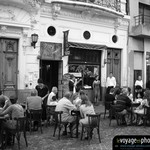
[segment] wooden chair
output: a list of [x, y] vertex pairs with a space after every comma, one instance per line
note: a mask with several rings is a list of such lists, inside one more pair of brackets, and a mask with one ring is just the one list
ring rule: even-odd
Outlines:
[[88, 118], [88, 125], [86, 124], [87, 125], [82, 124], [81, 139], [82, 140], [84, 130], [87, 129], [87, 130], [88, 139], [89, 143], [92, 138], [92, 133], [94, 129], [97, 129], [98, 139], [99, 137], [99, 141], [101, 144], [100, 131], [100, 118], [101, 114], [87, 114]]
[[123, 121], [123, 118], [125, 122], [125, 115], [127, 114], [120, 113], [126, 108], [122, 105], [116, 104], [115, 105], [111, 105], [110, 108], [110, 120], [109, 127], [111, 124], [111, 122], [114, 116], [117, 122], [117, 126], [118, 125], [122, 124], [120, 123], [122, 119]]
[[[55, 111], [55, 116], [54, 114], [55, 122], [54, 131], [53, 135], [55, 138], [55, 134], [57, 127], [59, 129], [58, 134], [58, 139], [60, 139], [60, 133], [62, 128], [65, 127], [66, 134], [67, 132], [67, 124], [68, 126], [69, 122], [62, 122], [62, 117], [63, 111]], [[72, 138], [72, 134], [71, 132], [71, 136]], [[70, 131], [71, 131], [71, 130], [70, 129]]]
[[36, 121], [37, 125], [37, 130], [40, 126], [41, 133], [43, 133], [42, 128], [42, 109], [36, 110], [31, 110], [30, 108], [29, 112], [29, 116], [28, 121], [29, 119], [29, 123], [30, 135], [33, 128], [34, 130], [34, 124]]
[[[110, 108], [110, 104], [111, 106], [112, 102], [106, 102], [105, 100], [104, 107], [105, 107], [104, 118], [105, 120], [105, 116], [107, 112], [107, 109], [109, 112]], [[110, 114], [109, 113], [109, 115], [110, 115]]]
[[144, 124], [144, 128], [147, 124], [147, 122], [148, 120], [150, 125], [150, 107], [144, 106], [144, 114], [142, 118], [143, 118]]
[[46, 113], [47, 121], [46, 125], [47, 127], [50, 122], [51, 124], [50, 120], [52, 116], [53, 117], [55, 113], [55, 111], [56, 105], [49, 105], [51, 106], [47, 105], [46, 108]]
[[[8, 127], [6, 132], [8, 132], [12, 134], [13, 136], [13, 145], [15, 142], [15, 137], [17, 139], [18, 143], [18, 149], [20, 150], [20, 141], [21, 133], [23, 133], [26, 144], [27, 147], [28, 145], [26, 134], [26, 117], [21, 117], [19, 118], [15, 118], [16, 122], [17, 122], [16, 129], [8, 129]], [[6, 137], [5, 141], [7, 141], [7, 137], [8, 138], [6, 133]]]

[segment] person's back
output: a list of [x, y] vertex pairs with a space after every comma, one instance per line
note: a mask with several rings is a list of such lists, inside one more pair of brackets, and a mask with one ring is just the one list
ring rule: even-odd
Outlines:
[[28, 110], [32, 109], [35, 110], [42, 109], [42, 98], [39, 96], [37, 96], [38, 93], [36, 89], [32, 89], [31, 92], [31, 96], [27, 97], [26, 104], [27, 102], [27, 108]]
[[71, 95], [68, 91], [68, 93], [66, 93], [64, 97], [58, 101], [58, 104], [56, 106], [55, 111], [63, 111], [62, 117], [62, 121], [63, 121], [66, 122], [64, 121], [70, 122], [74, 121], [74, 117], [72, 116], [71, 116], [70, 112], [75, 109], [77, 108], [71, 103], [72, 102], [68, 99], [72, 96]]
[[115, 96], [112, 94], [106, 94], [105, 98], [105, 102], [112, 102], [113, 103], [115, 99]]
[[37, 109], [42, 109], [42, 98], [38, 96], [29, 96], [31, 97], [27, 97], [27, 105], [28, 109], [39, 110]]
[[131, 107], [131, 101], [127, 95], [127, 89], [125, 87], [123, 90], [122, 88], [122, 92], [117, 98], [117, 100], [120, 100], [125, 102], [126, 103], [122, 104], [126, 106], [126, 108]]

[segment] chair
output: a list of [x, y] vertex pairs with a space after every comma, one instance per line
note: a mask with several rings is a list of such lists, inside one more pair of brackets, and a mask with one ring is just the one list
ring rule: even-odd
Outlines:
[[[15, 118], [15, 119], [17, 122], [16, 129], [8, 129], [8, 127], [6, 132], [8, 132], [12, 134], [13, 136], [13, 145], [15, 141], [15, 136], [18, 142], [18, 149], [20, 150], [20, 141], [21, 133], [23, 133], [26, 144], [27, 147], [28, 145], [26, 134], [26, 117], [21, 117], [19, 118]], [[7, 137], [8, 138], [6, 133], [6, 137], [5, 141], [7, 141]]]
[[[65, 127], [66, 134], [67, 132], [67, 124], [68, 126], [69, 122], [62, 122], [62, 117], [63, 111], [55, 111], [55, 116], [54, 114], [55, 122], [54, 131], [53, 135], [55, 138], [55, 133], [58, 126], [59, 131], [58, 134], [58, 138], [60, 141], [60, 133], [63, 126]], [[72, 134], [71, 132], [71, 136], [72, 138]], [[70, 129], [70, 131], [71, 131], [71, 130]]]
[[92, 138], [92, 133], [94, 129], [97, 129], [98, 139], [99, 137], [99, 141], [101, 144], [100, 131], [100, 127], [99, 129], [100, 123], [100, 118], [101, 114], [87, 114], [88, 120], [88, 125], [86, 124], [87, 125], [82, 124], [81, 139], [82, 140], [84, 129], [87, 129], [88, 141], [89, 141], [89, 143]]
[[110, 120], [109, 127], [111, 125], [111, 121], [113, 118], [114, 116], [117, 122], [117, 125], [120, 125], [122, 120], [124, 119], [124, 120], [126, 124], [125, 117], [126, 113], [121, 113], [124, 109], [125, 111], [125, 107], [123, 105], [115, 104], [116, 105], [111, 105], [110, 108]]
[[37, 123], [37, 130], [40, 126], [41, 134], [43, 132], [42, 129], [42, 109], [36, 110], [31, 110], [30, 108], [29, 113], [29, 123], [30, 135], [33, 128], [34, 130], [34, 124]]
[[111, 106], [112, 102], [106, 102], [106, 100], [104, 105], [105, 107], [104, 118], [105, 120], [105, 116], [108, 109], [109, 112], [110, 108], [110, 104]]
[[144, 127], [147, 125], [147, 121], [149, 121], [150, 123], [150, 107], [144, 106], [144, 116], [143, 114]]
[[49, 122], [50, 124], [50, 120], [53, 115], [54, 117], [56, 105], [47, 105], [46, 107], [46, 111], [47, 121], [46, 125], [47, 127]]

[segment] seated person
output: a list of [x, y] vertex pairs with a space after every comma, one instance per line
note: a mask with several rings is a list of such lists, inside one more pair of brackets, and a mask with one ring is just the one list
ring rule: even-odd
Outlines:
[[120, 94], [119, 96], [118, 94], [117, 101], [116, 99], [115, 104], [117, 104], [121, 106], [123, 110], [119, 113], [126, 115], [125, 116], [125, 117], [124, 119], [123, 117], [122, 124], [128, 123], [126, 124], [130, 124], [129, 120], [130, 122], [129, 116], [131, 116], [131, 101], [127, 95], [128, 91], [127, 88], [123, 88]]
[[15, 122], [14, 118], [23, 117], [24, 117], [24, 111], [23, 107], [19, 104], [15, 103], [17, 102], [17, 98], [13, 96], [11, 96], [10, 99], [11, 103], [13, 104], [11, 105], [5, 110], [3, 110], [0, 114], [0, 116], [4, 116], [7, 115], [11, 118], [13, 119], [11, 120], [7, 120], [5, 124], [5, 127], [12, 129], [16, 128], [16, 120]]
[[129, 87], [127, 88], [128, 92], [127, 95], [131, 100], [132, 102], [133, 100], [133, 95], [131, 91], [131, 88]]
[[[70, 123], [70, 131], [75, 123], [76, 119], [76, 117], [71, 115], [71, 111], [74, 110], [78, 109], [74, 106], [76, 105], [73, 105], [70, 99], [71, 99], [71, 94], [73, 93], [69, 92], [67, 92], [63, 95], [65, 96], [59, 100], [57, 105], [55, 109], [55, 111], [63, 111], [62, 118], [61, 117], [62, 121], [62, 122], [66, 122]], [[66, 127], [65, 130], [63, 133], [64, 135], [67, 134]]]
[[144, 93], [144, 96], [142, 101], [141, 102], [140, 106], [139, 106], [134, 110], [133, 111], [134, 113], [138, 115], [139, 113], [139, 120], [138, 125], [142, 125], [143, 123], [142, 117], [140, 116], [144, 115], [144, 106], [145, 106], [149, 107], [150, 101], [150, 90], [146, 90]]
[[51, 92], [48, 97], [47, 101], [47, 105], [50, 105], [50, 102], [53, 101], [52, 97], [55, 96], [55, 98], [58, 91], [57, 87], [53, 87]]
[[141, 97], [142, 99], [144, 95], [143, 89], [140, 85], [136, 85], [138, 86], [135, 86], [135, 98]]
[[[83, 97], [82, 95], [82, 105], [80, 107], [80, 112], [82, 120], [81, 118], [79, 122], [81, 125], [88, 125], [89, 121], [88, 123], [88, 118], [87, 114], [95, 114], [95, 111], [93, 106], [91, 102], [85, 94]], [[93, 133], [92, 129], [90, 135], [92, 138], [92, 131]], [[87, 133], [87, 137], [84, 138], [87, 139], [89, 138]]]
[[9, 105], [10, 107], [11, 103], [8, 97], [4, 95], [3, 94], [2, 90], [0, 90], [0, 107], [3, 108], [4, 111]]
[[36, 89], [32, 89], [31, 92], [31, 96], [27, 97], [26, 101], [27, 109], [27, 110], [34, 109], [32, 110], [37, 110], [42, 109], [42, 102], [43, 102], [41, 97], [37, 96], [37, 94], [38, 94]]
[[49, 106], [56, 106], [58, 103], [56, 96], [54, 96], [53, 95], [52, 100], [49, 104]]
[[73, 96], [73, 103], [77, 108], [78, 110], [79, 108], [80, 107], [82, 102], [82, 98], [85, 94], [83, 90], [80, 90], [78, 94], [74, 95]]
[[19, 104], [15, 103], [17, 102], [17, 98], [13, 96], [12, 97], [11, 95], [10, 100], [12, 104], [13, 105], [11, 105], [7, 108], [1, 112], [0, 111], [0, 116], [6, 116], [12, 119], [6, 120], [6, 122], [3, 122], [3, 126], [5, 131], [8, 136], [8, 139], [7, 144], [11, 144], [12, 138], [12, 137], [8, 129], [15, 129], [16, 127], [16, 120], [14, 118], [24, 117], [24, 111], [23, 107]]
[[84, 125], [88, 124], [88, 119], [87, 114], [95, 114], [95, 112], [94, 108], [92, 104], [86, 95], [82, 96], [82, 103], [80, 107], [80, 112], [82, 120], [81, 118], [79, 122], [81, 123], [79, 124], [84, 124]]
[[115, 98], [114, 94], [115, 90], [114, 88], [111, 88], [109, 94], [106, 94], [105, 98], [105, 102], [109, 102], [113, 103], [115, 99]]

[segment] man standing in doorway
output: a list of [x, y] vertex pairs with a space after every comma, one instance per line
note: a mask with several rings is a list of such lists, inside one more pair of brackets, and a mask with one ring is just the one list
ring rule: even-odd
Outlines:
[[109, 76], [107, 78], [106, 83], [106, 87], [107, 89], [106, 93], [109, 94], [111, 88], [115, 88], [116, 86], [116, 81], [115, 77], [114, 77], [112, 72], [110, 72]]

